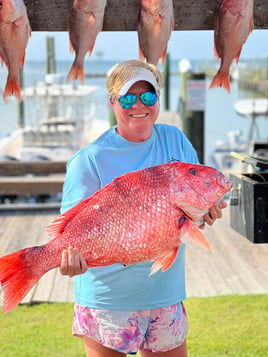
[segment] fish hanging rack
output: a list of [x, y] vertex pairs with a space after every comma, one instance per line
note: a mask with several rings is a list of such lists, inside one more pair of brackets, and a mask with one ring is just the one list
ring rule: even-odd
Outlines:
[[[201, 30], [213, 30], [214, 18], [221, 0], [173, 0], [175, 24], [175, 31]], [[68, 14], [73, 4], [73, 0], [60, 0], [52, 1], [48, 3], [47, 0], [25, 0], [25, 4], [27, 9], [29, 20], [33, 31], [68, 31]], [[140, 0], [107, 0], [107, 4], [104, 17], [103, 31], [136, 31], [137, 27], [137, 17], [140, 5]], [[268, 0], [254, 0], [254, 29], [268, 29]]]

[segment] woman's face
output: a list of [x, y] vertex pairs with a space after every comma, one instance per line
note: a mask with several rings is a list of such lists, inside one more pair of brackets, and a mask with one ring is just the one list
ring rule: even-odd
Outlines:
[[127, 94], [133, 94], [137, 95], [137, 101], [131, 108], [127, 109], [122, 108], [117, 100], [114, 100], [111, 104], [117, 120], [117, 132], [128, 141], [136, 142], [140, 142], [149, 139], [152, 133], [153, 124], [154, 124], [158, 116], [159, 112], [159, 97], [156, 103], [152, 106], [147, 106], [142, 103], [139, 96], [144, 92], [153, 91], [153, 88], [151, 84], [145, 81], [139, 81], [134, 84], [129, 90]]

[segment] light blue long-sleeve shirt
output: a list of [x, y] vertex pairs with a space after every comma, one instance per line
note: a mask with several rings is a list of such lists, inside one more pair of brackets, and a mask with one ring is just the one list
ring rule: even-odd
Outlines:
[[[62, 205], [61, 212], [63, 213], [107, 184], [115, 178], [128, 172], [174, 161], [198, 163], [197, 155], [191, 144], [182, 132], [176, 127], [163, 124], [155, 124], [151, 136], [148, 140], [137, 143], [127, 141], [117, 133], [116, 127], [112, 127], [92, 143], [79, 150], [70, 160], [67, 165], [66, 179], [64, 184]], [[91, 268], [84, 274], [75, 277], [75, 301], [82, 305], [95, 308], [119, 310], [140, 310], [168, 306], [184, 300], [186, 296], [185, 287], [185, 245], [181, 244], [177, 258], [173, 265], [164, 274], [161, 270], [150, 276], [151, 262], [144, 262], [130, 265], [125, 267], [119, 264], [98, 268]]]

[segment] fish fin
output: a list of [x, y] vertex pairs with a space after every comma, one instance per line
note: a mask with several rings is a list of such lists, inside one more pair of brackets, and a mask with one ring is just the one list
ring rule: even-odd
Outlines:
[[60, 235], [64, 230], [65, 225], [80, 211], [83, 210], [83, 209], [91, 198], [92, 197], [89, 197], [76, 205], [72, 208], [67, 211], [54, 220], [46, 229], [46, 233], [53, 238], [54, 238]]
[[0, 258], [0, 280], [3, 291], [4, 298], [3, 305], [3, 312], [6, 313], [10, 311], [18, 305], [27, 294], [37, 281], [42, 277], [45, 272], [38, 272], [38, 269], [33, 269], [32, 263], [32, 259], [26, 259], [26, 257], [36, 247], [24, 249]]
[[179, 251], [179, 247], [178, 247], [173, 250], [169, 252], [163, 256], [156, 260], [152, 266], [150, 275], [154, 274], [156, 272], [160, 269], [162, 268], [162, 272], [164, 272], [170, 268], [176, 259]]
[[254, 27], [254, 21], [252, 17], [250, 24], [250, 31], [249, 29], [250, 33], [253, 31]]
[[21, 66], [21, 70], [23, 70], [25, 59], [25, 50], [23, 56], [23, 57], [20, 64]]
[[222, 87], [228, 91], [230, 94], [230, 79], [229, 74], [222, 73], [221, 74], [220, 69], [215, 76], [211, 84], [210, 85], [209, 89], [212, 89], [216, 87]]
[[89, 52], [89, 58], [91, 56], [95, 45], [95, 41], [94, 41], [91, 47], [88, 52]]
[[13, 95], [17, 97], [20, 102], [21, 100], [21, 95], [19, 82], [18, 77], [12, 78], [12, 79], [8, 76], [7, 82], [4, 93], [3, 97], [5, 101], [8, 96]]
[[218, 61], [220, 57], [219, 56], [216, 45], [214, 45], [214, 58], [216, 62]]
[[75, 53], [75, 50], [71, 40], [70, 35], [69, 36], [69, 46], [70, 52], [71, 54]]
[[181, 240], [184, 242], [186, 242], [188, 238], [189, 239], [205, 248], [211, 252], [212, 252], [210, 247], [204, 236], [195, 224], [189, 219], [187, 219], [181, 228]]
[[241, 54], [242, 49], [242, 45], [238, 54], [235, 58], [236, 63], [237, 65]]
[[166, 47], [164, 52], [162, 56], [161, 57], [161, 62], [163, 66], [166, 58], [167, 48], [168, 47]]
[[146, 61], [146, 57], [145, 57], [140, 45], [139, 46], [139, 60], [145, 62]]
[[82, 65], [77, 65], [75, 62], [72, 66], [67, 78], [67, 82], [71, 82], [70, 81], [75, 79], [77, 80], [80, 80], [81, 83], [84, 84], [84, 66]]

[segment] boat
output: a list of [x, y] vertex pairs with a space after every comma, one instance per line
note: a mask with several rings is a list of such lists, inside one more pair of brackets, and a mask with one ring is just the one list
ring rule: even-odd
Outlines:
[[235, 131], [231, 131], [227, 133], [227, 140], [217, 141], [215, 143], [215, 148], [212, 153], [209, 159], [212, 166], [226, 174], [230, 172], [236, 171], [240, 171], [242, 168], [240, 162], [236, 158], [232, 156], [232, 152], [245, 153], [247, 145], [245, 141], [242, 140], [242, 131], [239, 130]]
[[[30, 100], [34, 100], [41, 109], [42, 116], [35, 121], [36, 123], [16, 130], [9, 135], [0, 139], [0, 160], [10, 160], [33, 161], [40, 160], [67, 161], [74, 153], [88, 142], [87, 134], [89, 127], [90, 115], [95, 116], [89, 108], [90, 98], [91, 94], [99, 89], [99, 86], [87, 85], [65, 84], [65, 76], [60, 74], [47, 74], [43, 82], [38, 83], [36, 86], [23, 88], [22, 93], [23, 102]], [[94, 102], [90, 104], [94, 107]]]
[[227, 133], [228, 140], [218, 141], [215, 143], [215, 147], [209, 159], [211, 165], [226, 174], [233, 172], [247, 172], [252, 171], [252, 167], [238, 160], [236, 156], [231, 153], [234, 152], [240, 154], [245, 154], [256, 157], [264, 158], [268, 158], [268, 139], [260, 139], [260, 134], [257, 122], [257, 117], [268, 117], [268, 100], [265, 98], [259, 98], [255, 99], [243, 99], [239, 100], [234, 104], [234, 108], [237, 114], [244, 117], [249, 117], [251, 121], [249, 132], [246, 140], [242, 140], [242, 130], [231, 131]]

